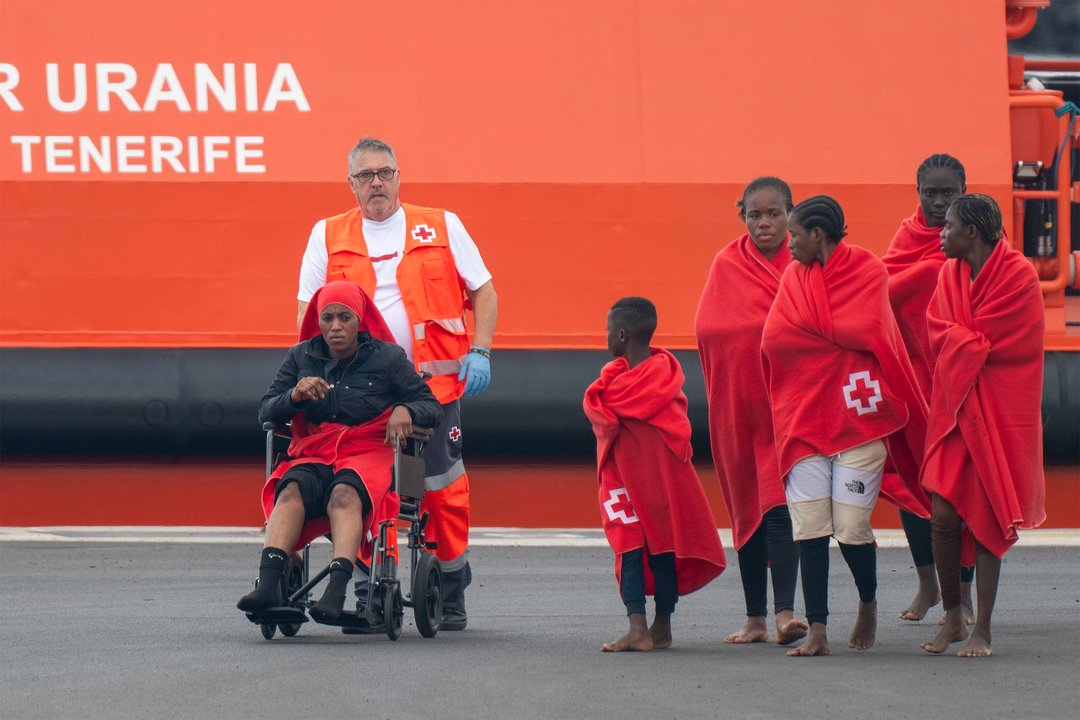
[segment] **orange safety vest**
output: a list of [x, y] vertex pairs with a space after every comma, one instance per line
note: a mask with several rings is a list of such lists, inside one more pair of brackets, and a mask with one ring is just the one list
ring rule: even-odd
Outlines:
[[[463, 316], [467, 303], [464, 284], [457, 271], [450, 248], [444, 210], [403, 204], [406, 216], [406, 232], [404, 254], [397, 270], [397, 278], [408, 318], [413, 330], [413, 360], [418, 371], [430, 373], [429, 386], [440, 403], [446, 404], [463, 396], [464, 383], [458, 380], [462, 357], [468, 352], [470, 345]], [[354, 282], [374, 298], [376, 284], [376, 275], [362, 231], [362, 215], [359, 207], [326, 220], [327, 282], [344, 279]]]

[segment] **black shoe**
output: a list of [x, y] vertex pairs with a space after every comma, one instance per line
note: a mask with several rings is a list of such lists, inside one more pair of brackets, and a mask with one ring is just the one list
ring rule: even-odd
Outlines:
[[254, 590], [240, 599], [237, 604], [237, 608], [245, 612], [252, 613], [274, 607], [279, 607], [284, 605], [284, 600], [281, 592], [279, 583], [273, 583], [271, 591], [264, 590], [257, 585]]
[[345, 601], [345, 591], [334, 592], [332, 588], [327, 588], [320, 600], [313, 605], [309, 610], [309, 614], [314, 621], [324, 623], [328, 622], [333, 623], [340, 621]]
[[464, 606], [448, 606], [444, 604], [441, 622], [439, 626], [439, 630], [450, 631], [461, 631], [465, 629], [467, 625], [467, 615]]

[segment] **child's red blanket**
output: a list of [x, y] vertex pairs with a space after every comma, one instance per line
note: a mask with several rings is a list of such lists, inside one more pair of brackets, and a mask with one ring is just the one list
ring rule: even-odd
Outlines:
[[946, 258], [941, 249], [940, 227], [931, 227], [927, 225], [920, 206], [913, 215], [902, 222], [893, 239], [883, 260], [889, 275], [889, 299], [923, 395], [929, 401], [932, 381], [932, 356], [927, 329], [926, 311], [937, 285], [938, 276]]
[[[289, 468], [306, 463], [320, 463], [333, 466], [336, 471], [351, 469], [359, 475], [373, 504], [374, 511], [364, 518], [364, 540], [360, 555], [366, 558], [369, 554], [373, 531], [384, 518], [397, 518], [399, 499], [397, 493], [390, 490], [393, 449], [385, 443], [386, 427], [391, 411], [387, 410], [381, 415], [362, 425], [350, 426], [331, 423], [308, 425], [301, 412], [294, 417], [292, 427], [293, 438], [288, 451], [289, 459], [278, 464], [263, 487], [262, 500], [265, 517], [269, 518], [274, 507], [276, 484]], [[294, 551], [303, 547], [313, 539], [329, 532], [329, 519], [324, 517], [306, 522]]]
[[936, 361], [923, 484], [927, 491], [941, 495], [955, 507], [978, 541], [1000, 558], [1017, 539], [1017, 528], [1035, 527], [1045, 521], [1041, 410], [1044, 352], [1044, 310], [1036, 273], [1026, 258], [1001, 240], [973, 282], [967, 262], [955, 260], [946, 263], [929, 309], [929, 335]]
[[697, 310], [695, 328], [708, 402], [710, 437], [715, 467], [732, 523], [735, 549], [741, 548], [757, 530], [765, 513], [786, 503], [783, 481], [779, 472], [768, 395], [760, 364], [761, 338], [765, 321], [778, 290], [782, 272], [792, 260], [786, 242], [771, 261], [762, 256], [747, 233], [716, 255]]
[[780, 470], [785, 477], [797, 461], [814, 454], [830, 456], [877, 439], [884, 440], [894, 472], [885, 472], [881, 494], [899, 506], [922, 517], [929, 517], [929, 503], [918, 482], [926, 429], [926, 408], [889, 303], [886, 270], [870, 251], [840, 242], [824, 265], [792, 263], [782, 276], [780, 290], [764, 326], [762, 358], [771, 404]]
[[[604, 531], [616, 556], [641, 547], [651, 554], [675, 553], [679, 593], [686, 594], [703, 587], [725, 569], [725, 558], [711, 509], [691, 459], [690, 425], [687, 413], [687, 400], [682, 391], [684, 375], [675, 357], [663, 349], [653, 349], [651, 358], [631, 369], [626, 358], [619, 358], [603, 367], [600, 378], [585, 391], [584, 408], [596, 434], [600, 507]], [[647, 594], [653, 594], [651, 576], [646, 572]]]

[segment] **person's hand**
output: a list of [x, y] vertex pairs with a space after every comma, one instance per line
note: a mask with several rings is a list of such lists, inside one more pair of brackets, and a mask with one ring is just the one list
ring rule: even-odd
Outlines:
[[461, 364], [458, 380], [465, 380], [465, 396], [475, 396], [480, 394], [488, 387], [491, 378], [490, 353], [488, 349], [477, 346], [473, 346], [460, 360]]
[[387, 424], [386, 432], [385, 443], [392, 446], [396, 442], [399, 446], [403, 446], [406, 440], [413, 430], [413, 419], [410, 411], [404, 406], [398, 404], [392, 411]]
[[319, 400], [325, 397], [330, 388], [328, 384], [324, 379], [317, 377], [305, 377], [300, 379], [291, 392], [290, 399], [294, 405], [298, 405], [304, 402], [312, 400]]

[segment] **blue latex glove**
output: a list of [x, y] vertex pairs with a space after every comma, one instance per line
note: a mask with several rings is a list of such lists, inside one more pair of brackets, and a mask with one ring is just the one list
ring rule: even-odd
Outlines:
[[[485, 355], [471, 350], [460, 359], [461, 365], [458, 380], [465, 380], [465, 396], [475, 396], [481, 394], [489, 385], [491, 376], [490, 359]], [[487, 349], [474, 346], [475, 350], [482, 350], [487, 353]]]

